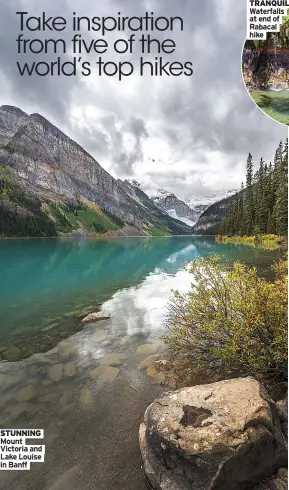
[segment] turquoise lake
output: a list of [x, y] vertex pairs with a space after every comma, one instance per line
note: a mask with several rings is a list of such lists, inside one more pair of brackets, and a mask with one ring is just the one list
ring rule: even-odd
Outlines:
[[[0, 356], [0, 396], [1, 428], [44, 428], [46, 450], [45, 463], [32, 463], [30, 472], [0, 471], [0, 488], [14, 490], [51, 490], [61, 478], [61, 490], [114, 490], [145, 490], [138, 445], [138, 428], [146, 408], [165, 388], [159, 379], [149, 376], [142, 363], [152, 355], [158, 360], [165, 354], [161, 335], [166, 332], [164, 321], [172, 289], [188, 291], [192, 278], [184, 268], [188, 260], [214, 253], [222, 254], [229, 262], [240, 260], [249, 265], [256, 265], [261, 275], [271, 278], [270, 266], [280, 255], [279, 251], [270, 252], [257, 248], [234, 244], [217, 244], [212, 237], [158, 237], [152, 238], [93, 239], [41, 239], [1, 240], [0, 245]], [[85, 314], [103, 308], [112, 318], [82, 328], [81, 319]]]
[[[214, 238], [188, 237], [165, 237], [163, 238], [134, 238], [102, 240], [88, 239], [43, 239], [5, 240], [0, 242], [0, 304], [2, 321], [0, 327], [1, 348], [0, 352], [4, 360], [3, 349], [6, 348], [7, 360], [18, 360], [40, 350], [47, 350], [55, 346], [58, 341], [67, 337], [81, 328], [79, 317], [90, 311], [94, 311], [117, 292], [134, 286], [138, 292], [145, 279], [154, 288], [159, 278], [163, 280], [162, 275], [173, 285], [173, 276], [185, 267], [186, 261], [213, 253], [225, 254], [226, 259], [233, 261], [240, 258], [249, 264], [259, 264], [260, 268], [265, 270], [277, 254], [265, 252], [242, 245], [215, 243]], [[18, 353], [9, 353], [9, 349], [16, 346], [22, 350]], [[170, 291], [164, 291], [165, 296]]]

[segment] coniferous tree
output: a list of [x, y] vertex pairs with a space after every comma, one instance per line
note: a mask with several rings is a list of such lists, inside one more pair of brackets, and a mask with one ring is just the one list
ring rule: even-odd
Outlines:
[[249, 152], [246, 169], [247, 170], [246, 179], [245, 204], [244, 209], [245, 231], [248, 236], [253, 232], [254, 222], [254, 207], [253, 184], [253, 161], [252, 156]]
[[255, 225], [259, 232], [262, 234], [266, 233], [267, 228], [268, 214], [268, 205], [266, 192], [266, 170], [263, 158], [261, 158], [259, 172], [259, 178], [256, 184], [256, 198], [257, 196], [256, 203], [256, 218]]
[[245, 194], [244, 185], [243, 181], [241, 185], [240, 200], [240, 212], [239, 210], [240, 216], [240, 234], [241, 236], [245, 235], [245, 231], [244, 212], [244, 208]]
[[276, 232], [281, 235], [286, 234], [288, 227], [288, 140], [285, 145], [285, 151], [280, 154], [282, 147], [279, 146], [279, 157], [282, 160], [278, 162], [276, 181], [276, 202], [273, 213], [275, 217], [276, 223]]

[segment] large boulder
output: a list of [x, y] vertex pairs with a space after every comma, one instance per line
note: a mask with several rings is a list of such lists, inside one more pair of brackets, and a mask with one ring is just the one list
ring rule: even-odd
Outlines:
[[288, 394], [284, 399], [277, 402], [277, 409], [282, 423], [287, 422], [288, 422]]
[[98, 312], [94, 312], [89, 314], [84, 318], [82, 319], [82, 323], [84, 324], [88, 324], [98, 322], [96, 321], [106, 320], [110, 319], [110, 314], [100, 311]]
[[275, 475], [271, 478], [255, 486], [253, 490], [288, 490], [288, 470], [284, 468], [283, 468], [279, 470], [278, 471], [276, 475]]
[[281, 429], [276, 406], [264, 389], [257, 381], [251, 378], [239, 378], [206, 385], [201, 385], [164, 393], [149, 406], [140, 429], [140, 445], [145, 475], [154, 490], [240, 490], [249, 488], [276, 473], [279, 468], [287, 466], [287, 447]]
[[288, 393], [285, 399], [284, 399], [277, 402], [277, 408], [279, 416], [281, 421], [282, 427], [282, 431], [285, 438], [288, 439]]

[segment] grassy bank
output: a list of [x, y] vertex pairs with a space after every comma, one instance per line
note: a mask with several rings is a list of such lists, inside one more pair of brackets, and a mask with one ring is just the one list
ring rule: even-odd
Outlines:
[[287, 237], [280, 236], [271, 234], [267, 234], [263, 235], [243, 236], [236, 236], [216, 235], [216, 241], [220, 243], [237, 243], [244, 244], [256, 247], [261, 247], [268, 250], [273, 250], [285, 247], [287, 246]]

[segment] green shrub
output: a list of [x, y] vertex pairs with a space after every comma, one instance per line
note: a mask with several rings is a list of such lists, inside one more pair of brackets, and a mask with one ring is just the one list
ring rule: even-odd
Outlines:
[[164, 337], [171, 358], [174, 362], [177, 385], [187, 384], [204, 372], [231, 371], [246, 375], [252, 375], [268, 384], [273, 378], [281, 381], [286, 375], [288, 353], [287, 348], [287, 261], [280, 261], [275, 267], [275, 282], [268, 282], [262, 278], [258, 277], [256, 268], [250, 268], [236, 261], [230, 270], [218, 255], [205, 258], [200, 258], [191, 264], [190, 269], [193, 281], [190, 291], [185, 294], [175, 293], [169, 308], [167, 324], [172, 334]]
[[96, 221], [95, 220], [92, 224], [93, 229], [98, 233], [105, 233], [107, 231], [104, 226]]
[[101, 210], [113, 223], [119, 227], [123, 227], [125, 225], [124, 221], [115, 215], [109, 212], [107, 209], [101, 208]]
[[50, 210], [54, 217], [56, 221], [56, 226], [57, 230], [63, 232], [63, 233], [67, 233], [71, 232], [74, 228], [74, 225], [65, 214], [65, 210], [60, 207], [62, 206], [59, 206], [53, 203], [50, 203]]

